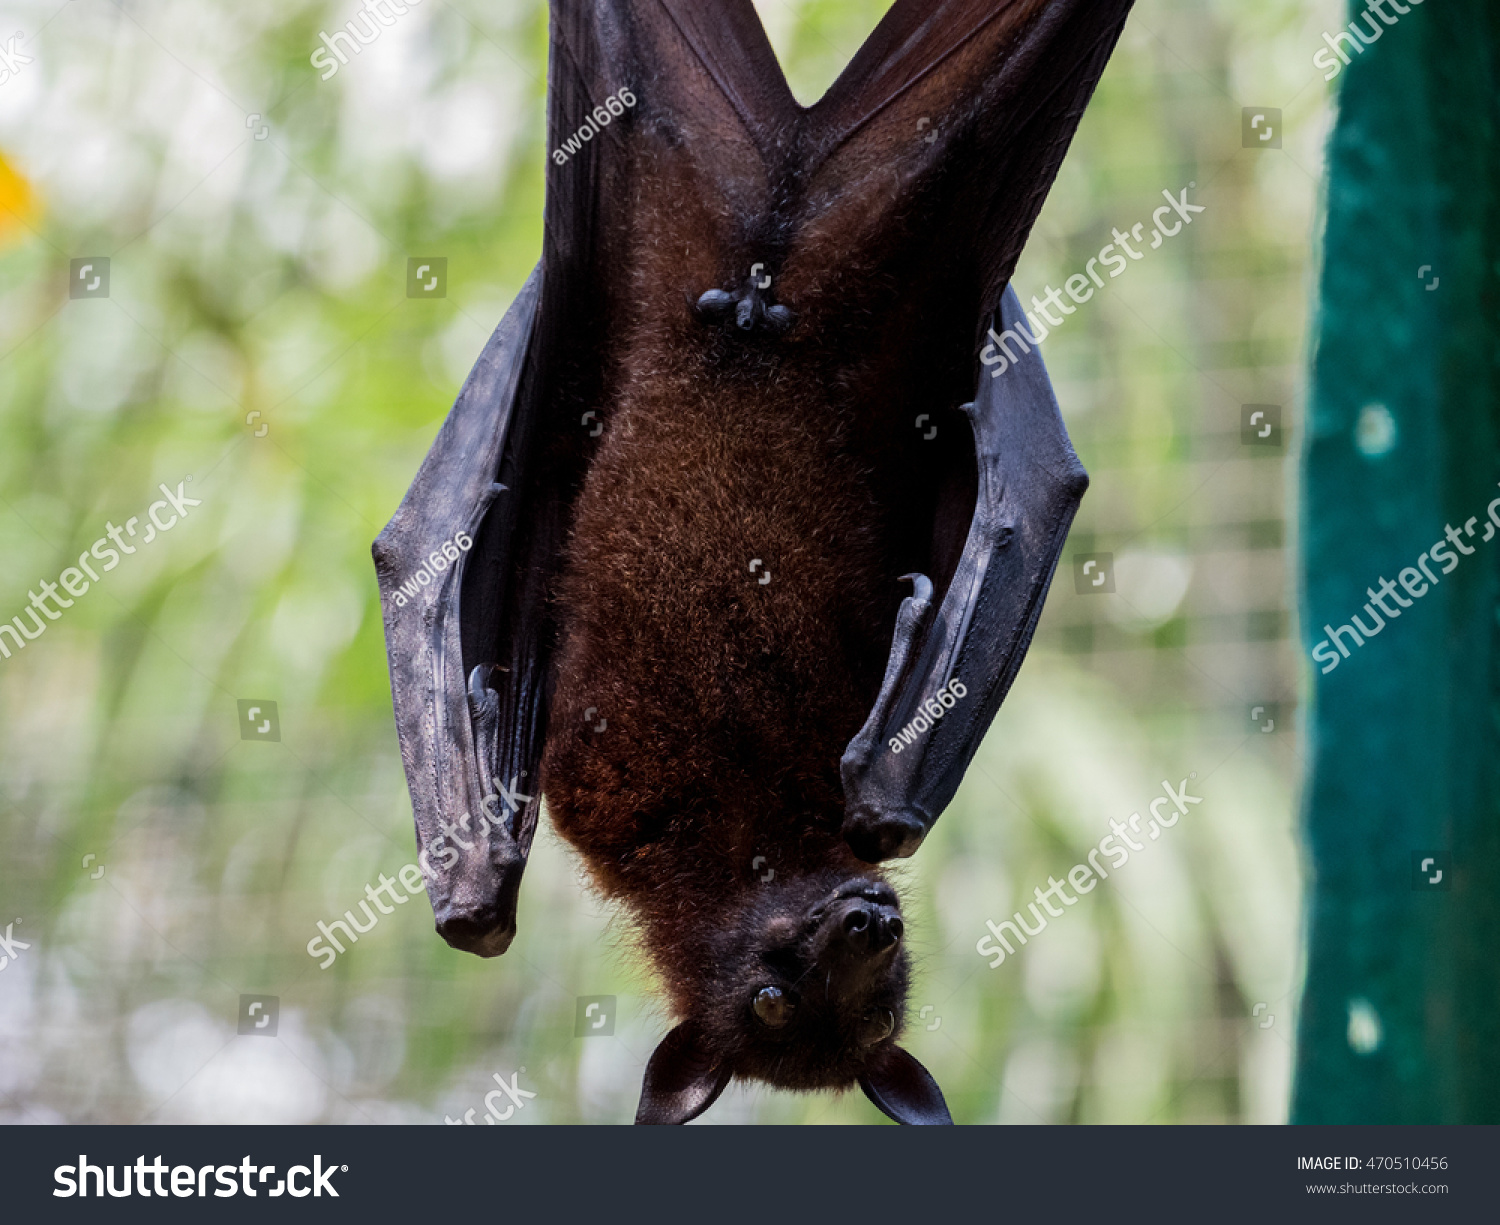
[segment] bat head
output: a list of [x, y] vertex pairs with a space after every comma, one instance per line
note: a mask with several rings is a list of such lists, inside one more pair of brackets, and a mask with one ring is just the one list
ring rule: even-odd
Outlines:
[[689, 1003], [684, 1020], [664, 1038], [648, 1063], [637, 1123], [685, 1123], [707, 1109], [735, 1076], [794, 1090], [844, 1089], [857, 1082], [883, 1112], [902, 1123], [951, 1123], [940, 1089], [925, 1069], [896, 1043], [905, 1013], [909, 973], [900, 903], [892, 887], [873, 875], [849, 876], [836, 872], [775, 882], [755, 890], [713, 930], [703, 972], [685, 989]]

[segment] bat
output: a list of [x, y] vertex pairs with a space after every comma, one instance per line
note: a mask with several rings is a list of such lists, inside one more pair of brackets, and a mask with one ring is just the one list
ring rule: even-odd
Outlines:
[[952, 1122], [935, 1080], [899, 1043], [910, 971], [900, 900], [878, 865], [913, 854], [950, 800], [1022, 662], [1087, 477], [1070, 445], [1035, 342], [1045, 334], [1008, 284], [1020, 251], [1121, 30], [1132, 0], [897, 0], [828, 92], [810, 108], [796, 103], [749, 0], [552, 0], [548, 164], [542, 258], [478, 359], [399, 509], [374, 544], [398, 732], [436, 931], [453, 947], [495, 957], [515, 938], [518, 891], [542, 803], [601, 891], [627, 912], [676, 1021], [646, 1065], [637, 1123], [683, 1123], [703, 1113], [735, 1077], [799, 1091], [861, 1089], [898, 1123]]

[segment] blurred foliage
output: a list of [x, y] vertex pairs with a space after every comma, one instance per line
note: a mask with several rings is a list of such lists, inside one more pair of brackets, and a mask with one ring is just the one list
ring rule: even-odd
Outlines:
[[0, 243], [7, 244], [18, 239], [34, 226], [40, 215], [40, 205], [32, 185], [9, 165], [4, 157], [0, 155]]
[[[405, 491], [459, 384], [540, 251], [547, 13], [536, 0], [452, 0], [415, 7], [325, 82], [308, 58], [359, 6], [308, 2], [29, 0], [12, 4], [31, 61], [0, 86], [0, 612], [11, 617], [97, 539], [190, 475], [201, 508], [121, 563], [0, 668], [0, 920], [31, 946], [0, 972], [0, 1117], [28, 1121], [440, 1121], [480, 1107], [496, 1072], [539, 1094], [512, 1122], [627, 1121], [664, 1016], [629, 953], [628, 932], [585, 890], [572, 855], [544, 827], [522, 893], [519, 939], [498, 963], [451, 951], [433, 935], [425, 898], [401, 905], [325, 971], [304, 950], [315, 932], [416, 856], [394, 730], [369, 544]], [[1141, 0], [1015, 278], [1024, 297], [1077, 271], [1103, 244], [1191, 182], [1209, 212], [1070, 319], [1047, 347], [1065, 414], [1093, 480], [1074, 545], [1117, 554], [1118, 595], [1077, 596], [1065, 561], [1030, 659], [954, 805], [902, 878], [922, 959], [908, 1044], [938, 1076], [960, 1121], [1276, 1121], [1285, 1115], [1301, 895], [1291, 813], [1299, 761], [1289, 721], [1299, 682], [1287, 614], [1282, 463], [1247, 457], [1238, 437], [1241, 402], [1295, 403], [1327, 96], [1310, 58], [1338, 13], [1333, 2]], [[1124, 818], [1191, 771], [1206, 802], [1146, 853], [995, 971], [974, 943]], [[825, 89], [885, 8], [862, 0], [760, 0], [769, 31], [804, 102]], [[798, 1097], [736, 1087], [706, 1121], [873, 1121], [862, 1097]], [[1239, 110], [1251, 104], [1285, 108], [1285, 149], [1243, 151]], [[614, 1037], [574, 1038], [579, 995], [620, 997]], [[407, 257], [447, 257], [446, 298], [405, 298]], [[280, 998], [276, 1038], [236, 1036], [240, 995]], [[70, 299], [70, 259], [108, 257], [110, 297]], [[237, 699], [277, 703], [280, 741], [241, 740]], [[1247, 709], [1272, 699], [1285, 705], [1277, 733], [1260, 735]]]

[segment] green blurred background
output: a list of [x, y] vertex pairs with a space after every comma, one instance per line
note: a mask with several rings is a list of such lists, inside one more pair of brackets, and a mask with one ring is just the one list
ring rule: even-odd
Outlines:
[[[30, 945], [0, 970], [0, 1119], [21, 1122], [438, 1122], [483, 1106], [497, 1072], [536, 1095], [505, 1124], [630, 1120], [645, 1059], [666, 1025], [618, 919], [585, 889], [577, 861], [542, 823], [523, 891], [517, 942], [498, 962], [451, 951], [434, 935], [425, 898], [397, 908], [326, 971], [304, 950], [320, 919], [333, 920], [416, 856], [396, 744], [370, 543], [399, 501], [470, 365], [539, 254], [543, 182], [546, 8], [535, 0], [426, 0], [324, 82], [309, 62], [320, 35], [356, 17], [357, 4], [42, 0], [7, 4], [26, 62], [0, 84], [0, 614], [10, 618], [96, 539], [190, 475], [200, 508], [110, 572], [36, 640], [0, 660], [0, 931]], [[1301, 875], [1295, 830], [1300, 672], [1288, 593], [1291, 505], [1329, 89], [1310, 60], [1341, 16], [1335, 0], [1140, 0], [1015, 276], [1023, 298], [1057, 284], [1183, 187], [1207, 212], [1077, 311], [1045, 346], [1066, 421], [1093, 481], [1027, 663], [954, 804], [901, 876], [920, 960], [908, 1046], [933, 1070], [960, 1122], [1273, 1122], [1285, 1119], [1300, 965]], [[1135, 811], [1191, 772], [1203, 804], [996, 970], [974, 950], [978, 939]], [[809, 102], [834, 78], [887, 5], [856, 0], [758, 0], [796, 95]], [[735, 1086], [705, 1122], [870, 1122], [880, 1117], [860, 1095], [801, 1097]], [[446, 298], [406, 298], [408, 256], [447, 258]], [[1088, 551], [1113, 555], [1115, 593], [1078, 594], [1070, 559]], [[1283, 405], [1281, 446], [1243, 444], [1243, 404]], [[71, 259], [109, 257], [109, 298], [69, 299]], [[617, 997], [613, 1036], [575, 1038], [578, 996]], [[1282, 109], [1282, 147], [1243, 148], [1243, 107]], [[276, 1036], [237, 1034], [242, 995], [278, 997]], [[276, 703], [280, 740], [241, 739], [240, 699]]]

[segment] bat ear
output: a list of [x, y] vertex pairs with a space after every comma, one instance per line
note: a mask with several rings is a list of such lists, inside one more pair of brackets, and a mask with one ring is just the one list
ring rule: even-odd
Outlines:
[[920, 1062], [902, 1048], [891, 1044], [878, 1054], [858, 1080], [863, 1091], [880, 1110], [898, 1123], [918, 1125], [952, 1125], [952, 1120], [939, 1086]]
[[690, 1020], [679, 1025], [664, 1038], [650, 1058], [645, 1073], [642, 1093], [635, 1120], [636, 1124], [684, 1124], [702, 1114], [721, 1094], [731, 1078], [731, 1072], [707, 1049], [696, 1026]]

